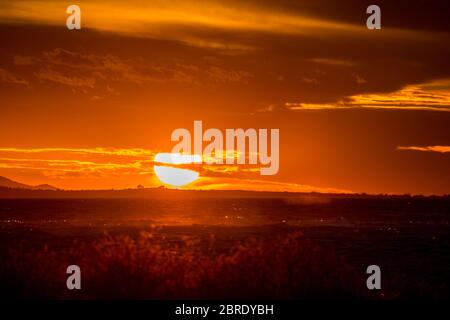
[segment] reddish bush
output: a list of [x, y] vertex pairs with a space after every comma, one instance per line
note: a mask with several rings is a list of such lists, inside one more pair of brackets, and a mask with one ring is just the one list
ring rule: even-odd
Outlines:
[[[357, 278], [345, 262], [331, 253], [325, 251], [297, 232], [273, 241], [251, 240], [235, 246], [226, 254], [216, 252], [213, 238], [206, 242], [194, 237], [181, 237], [176, 241], [167, 242], [163, 239], [155, 239], [150, 233], [143, 233], [136, 239], [126, 236], [113, 237], [108, 236], [90, 243], [74, 243], [69, 249], [52, 250], [47, 247], [37, 252], [25, 253], [16, 250], [9, 253], [5, 260], [1, 273], [4, 278], [3, 284], [18, 297], [71, 299], [71, 298], [94, 299], [98, 298], [143, 299], [170, 299], [185, 298], [189, 299], [202, 298], [206, 299], [221, 298], [274, 298], [285, 299], [308, 298], [355, 298], [364, 296], [365, 279]], [[66, 290], [66, 267], [71, 264], [80, 265], [82, 272], [82, 290]]]

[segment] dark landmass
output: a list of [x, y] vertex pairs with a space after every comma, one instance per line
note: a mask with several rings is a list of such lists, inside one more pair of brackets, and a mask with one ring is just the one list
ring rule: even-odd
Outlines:
[[450, 198], [450, 195], [416, 195], [404, 194], [400, 195], [384, 194], [347, 193], [289, 192], [246, 191], [242, 190], [195, 190], [169, 189], [162, 186], [155, 188], [146, 188], [139, 186], [136, 188], [123, 189], [93, 190], [88, 189], [82, 190], [63, 190], [47, 184], [32, 186], [17, 182], [7, 178], [0, 176], [0, 199], [99, 199], [122, 198], [170, 198], [174, 197], [181, 198], [279, 198], [321, 198], [336, 199], [355, 198], [355, 199], [380, 198]]
[[190, 190], [159, 188], [108, 190], [65, 190], [33, 187], [34, 189], [0, 187], [0, 199], [34, 199], [38, 198], [43, 199], [99, 199], [122, 198], [170, 198], [174, 197], [181, 198], [275, 198], [326, 198], [341, 199], [350, 198], [359, 199], [382, 198], [450, 198], [450, 195], [411, 195], [407, 194], [401, 195], [377, 194], [376, 195], [360, 193], [356, 194], [319, 193], [315, 192], [307, 193], [283, 192], [250, 191], [234, 190]]
[[35, 186], [33, 186], [17, 182], [8, 178], [0, 176], [0, 188], [16, 189], [37, 190], [51, 190], [55, 191], [60, 189], [55, 187], [48, 184], [42, 184]]

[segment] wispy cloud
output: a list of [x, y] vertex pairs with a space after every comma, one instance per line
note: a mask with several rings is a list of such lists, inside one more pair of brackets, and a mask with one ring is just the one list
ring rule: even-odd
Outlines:
[[[206, 65], [185, 64], [175, 61], [161, 61], [157, 63], [145, 60], [139, 57], [131, 58], [125, 58], [110, 54], [101, 55], [77, 52], [57, 48], [53, 50], [42, 52], [42, 54], [34, 57], [15, 57], [14, 62], [22, 65], [33, 66], [36, 70], [33, 76], [42, 81], [47, 81], [75, 88], [94, 89], [101, 89], [102, 95], [96, 95], [98, 99], [110, 95], [121, 94], [116, 90], [112, 89], [110, 83], [128, 83], [140, 85], [151, 83], [184, 83], [196, 85], [214, 83], [220, 84], [227, 83], [248, 83], [253, 76], [250, 72], [244, 70], [227, 68], [212, 64]], [[0, 69], [0, 80], [19, 83], [19, 79], [15, 78], [9, 73]]]
[[151, 168], [145, 168], [145, 163], [141, 161], [137, 161], [126, 163], [101, 163], [90, 161], [69, 160], [57, 159], [50, 160], [46, 159], [26, 159], [4, 158], [0, 158], [0, 168], [8, 169], [37, 170], [42, 171], [47, 176], [55, 178], [56, 177], [68, 177], [79, 176], [90, 177], [88, 176], [102, 177], [114, 175], [116, 176], [130, 174], [140, 174], [143, 172], [148, 172]]
[[46, 69], [48, 70], [43, 70], [36, 73], [35, 75], [37, 79], [41, 80], [54, 82], [59, 84], [66, 85], [72, 87], [84, 87], [93, 88], [95, 84], [95, 78], [91, 77], [81, 77], [66, 75], [54, 70], [50, 70]]
[[336, 103], [319, 104], [290, 102], [285, 103], [286, 107], [291, 110], [314, 110], [345, 109], [354, 108], [377, 109], [419, 110], [432, 111], [450, 111], [450, 79], [445, 79], [423, 84], [409, 85], [397, 91], [389, 93], [373, 93], [354, 95], [346, 98]]
[[259, 108], [255, 111], [264, 113], [267, 112], [273, 112], [276, 108], [277, 107], [273, 104], [270, 104], [261, 108]]
[[25, 80], [15, 75], [9, 71], [6, 70], [2, 68], [0, 68], [0, 83], [6, 83], [22, 85], [29, 87], [29, 83]]
[[[218, 1], [183, 1], [179, 0], [167, 1], [155, 1], [149, 2], [137, 0], [112, 4], [107, 1], [95, 1], [83, 3], [83, 11], [89, 14], [88, 27], [105, 30], [135, 33], [156, 33], [161, 25], [170, 26], [177, 25], [207, 27], [221, 29], [232, 29], [262, 31], [273, 33], [308, 33], [315, 29], [330, 30], [359, 30], [364, 28], [344, 23], [310, 17], [253, 5], [244, 5], [237, 2], [222, 3]], [[61, 6], [57, 6], [58, 1], [42, 1], [18, 0], [8, 2], [3, 5], [0, 16], [3, 20], [8, 19], [14, 19], [31, 22], [38, 22], [50, 24], [60, 23], [61, 13]]]
[[446, 153], [450, 153], [450, 146], [400, 146], [396, 148], [398, 149], [396, 150], [403, 150], [416, 151], [429, 152]]
[[[127, 180], [153, 187], [161, 185], [155, 176], [153, 166], [158, 163], [155, 161], [156, 151], [139, 148], [0, 148], [0, 171], [9, 173], [26, 172], [38, 173], [43, 178], [38, 183], [52, 183], [70, 189], [86, 189], [102, 187], [110, 188], [117, 184], [129, 187], [134, 185], [125, 183]], [[259, 177], [259, 169], [252, 166], [192, 164], [176, 166], [190, 168], [200, 173], [200, 178], [188, 187], [189, 189], [204, 190], [243, 190], [289, 192], [328, 192], [337, 193], [350, 191], [332, 188], [323, 188], [293, 183], [262, 180], [251, 177]]]
[[332, 66], [350, 67], [355, 66], [357, 64], [351, 61], [339, 59], [329, 58], [315, 58], [310, 60], [311, 61], [315, 63], [327, 65]]
[[[155, 163], [159, 162], [155, 156], [161, 153], [150, 150], [139, 148], [104, 148], [98, 147], [96, 148], [0, 148], [0, 168], [28, 170], [39, 170], [50, 176], [68, 177], [77, 176], [117, 176], [121, 174], [152, 174], [152, 168]], [[259, 175], [259, 169], [254, 165], [230, 165], [224, 164], [218, 165], [208, 165], [206, 157], [203, 164], [165, 164], [168, 166], [173, 166], [186, 168], [198, 171], [205, 177], [219, 177], [240, 176], [242, 173]], [[239, 154], [235, 152], [226, 153], [226, 158], [232, 158], [237, 159]]]
[[19, 66], [27, 66], [32, 64], [32, 57], [28, 56], [15, 55], [13, 58], [14, 65]]
[[153, 163], [154, 152], [150, 150], [135, 148], [126, 149], [116, 148], [0, 148], [0, 168], [9, 169], [39, 171], [48, 177], [55, 178], [94, 177], [103, 177], [136, 174], [141, 174], [150, 173]]
[[[264, 5], [260, 2], [225, 1], [178, 0], [166, 1], [157, 0], [151, 1], [133, 0], [112, 3], [104, 0], [82, 2], [83, 15], [90, 18], [83, 20], [83, 26], [87, 28], [120, 33], [134, 36], [166, 39], [180, 41], [197, 46], [244, 51], [254, 49], [250, 44], [221, 40], [208, 35], [208, 31], [229, 33], [233, 32], [278, 35], [318, 36], [339, 34], [343, 35], [354, 34], [363, 35], [367, 30], [363, 23], [354, 24], [336, 20], [323, 18], [289, 10], [289, 7]], [[49, 25], [61, 25], [65, 17], [64, 9], [59, 1], [16, 0], [3, 3], [0, 13], [0, 21], [34, 23]], [[391, 27], [388, 34], [400, 37], [420, 37], [420, 33], [407, 30], [397, 30]], [[337, 63], [342, 65], [338, 60], [318, 59], [318, 63]]]
[[60, 152], [64, 152], [78, 154], [94, 154], [107, 155], [130, 156], [151, 156], [155, 155], [155, 152], [146, 149], [138, 148], [109, 148], [97, 147], [95, 148], [0, 148], [0, 152], [26, 153], [41, 153]]
[[293, 183], [272, 181], [253, 179], [222, 178], [220, 179], [208, 178], [203, 178], [189, 186], [189, 189], [200, 190], [236, 190], [259, 191], [282, 192], [309, 192], [332, 193], [352, 193], [352, 191], [334, 188], [324, 188]]
[[241, 70], [227, 70], [223, 68], [216, 66], [210, 66], [206, 71], [207, 77], [216, 82], [226, 83], [229, 82], [243, 83], [247, 83], [249, 79], [253, 77], [251, 73]]

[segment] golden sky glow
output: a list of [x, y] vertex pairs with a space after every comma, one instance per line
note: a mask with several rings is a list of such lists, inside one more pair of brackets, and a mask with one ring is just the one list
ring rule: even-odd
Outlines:
[[[211, 190], [215, 189], [226, 190], [238, 189], [243, 190], [303, 192], [351, 192], [347, 190], [329, 188], [322, 188], [292, 183], [272, 182], [259, 179], [259, 170], [254, 170], [253, 179], [243, 179], [236, 176], [240, 171], [253, 172], [252, 168], [242, 168], [236, 165], [195, 165], [195, 169], [202, 172], [202, 176], [197, 180], [198, 175], [197, 171], [182, 168], [183, 162], [175, 161], [173, 167], [160, 165], [168, 162], [157, 156], [162, 154], [142, 149], [86, 148], [82, 149], [60, 148], [0, 148], [0, 172], [19, 172], [25, 176], [37, 177], [33, 179], [26, 179], [31, 184], [37, 184], [43, 180], [55, 184], [60, 188], [93, 189], [103, 189], [112, 186], [119, 188], [135, 187], [142, 182], [147, 187], [158, 187], [163, 184], [169, 187], [181, 187], [189, 183], [187, 189], [200, 190]], [[158, 171], [159, 180], [154, 177], [154, 171]], [[177, 169], [175, 165], [181, 165]], [[134, 181], [136, 185], [130, 185]]]
[[[256, 47], [205, 37], [198, 33], [190, 30], [201, 29], [247, 32], [258, 32], [285, 35], [304, 35], [317, 37], [348, 33], [363, 35], [366, 30], [365, 25], [345, 22], [337, 20], [320, 18], [316, 15], [310, 15], [299, 12], [296, 13], [281, 7], [264, 7], [257, 2], [229, 1], [161, 0], [146, 1], [142, 0], [134, 0], [123, 2], [116, 1], [94, 0], [81, 3], [84, 22], [84, 27], [104, 31], [109, 31], [137, 36], [177, 40], [195, 45], [216, 48], [226, 48], [236, 50], [252, 50]], [[60, 26], [66, 19], [65, 9], [67, 3], [56, 0], [38, 1], [23, 0], [5, 1], [0, 12], [0, 20], [9, 21]], [[426, 32], [411, 32], [407, 29], [395, 28], [390, 28], [389, 37], [419, 37], [429, 40], [434, 39], [434, 34]]]
[[[103, 30], [144, 34], [151, 34], [157, 32], [163, 25], [190, 25], [209, 28], [232, 29], [269, 32], [274, 33], [308, 33], [312, 31], [361, 31], [363, 27], [284, 12], [280, 10], [271, 10], [262, 8], [255, 5], [245, 5], [231, 1], [227, 4], [216, 1], [186, 1], [176, 0], [166, 1], [156, 0], [151, 2], [139, 0], [123, 2], [100, 1], [95, 1], [84, 2], [81, 6], [87, 20], [86, 27]], [[11, 19], [19, 21], [49, 24], [59, 24], [66, 17], [65, 10], [66, 3], [59, 1], [28, 1], [20, 0], [6, 3], [0, 15], [4, 20]]]

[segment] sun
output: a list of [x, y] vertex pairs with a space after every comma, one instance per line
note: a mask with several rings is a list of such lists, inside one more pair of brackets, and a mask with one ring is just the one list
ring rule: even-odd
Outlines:
[[164, 183], [176, 187], [180, 187], [185, 186], [189, 184], [198, 179], [199, 173], [192, 170], [175, 168], [174, 167], [158, 166], [154, 165], [154, 171], [159, 180]]
[[199, 178], [199, 173], [193, 170], [187, 169], [177, 168], [173, 166], [166, 166], [163, 164], [174, 165], [196, 163], [201, 163], [201, 157], [194, 155], [185, 155], [174, 153], [158, 153], [154, 160], [158, 165], [154, 164], [154, 170], [155, 174], [160, 181], [165, 184], [175, 187], [182, 187], [187, 185], [193, 182]]

